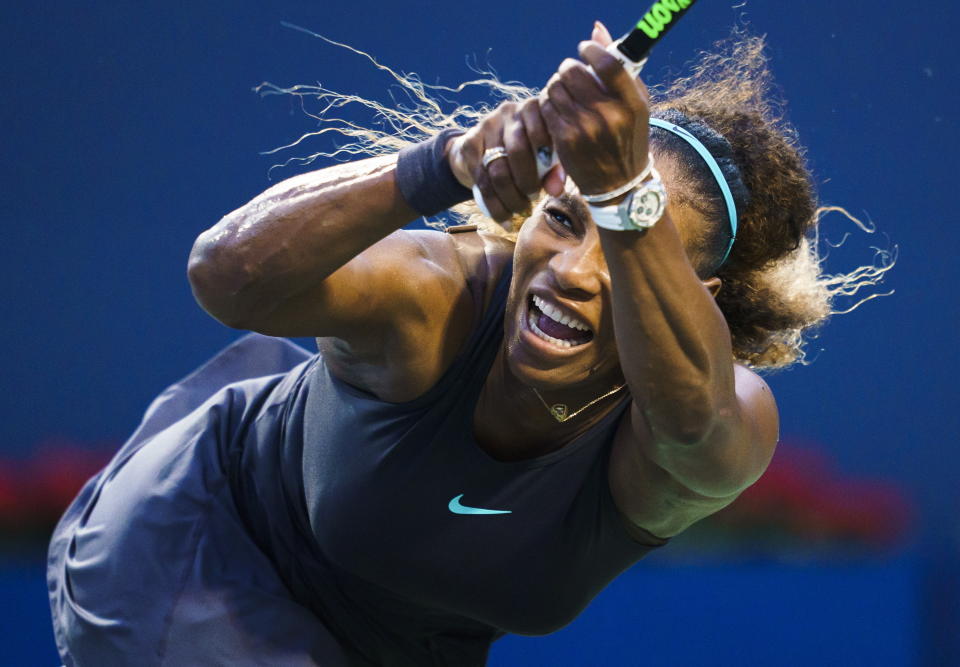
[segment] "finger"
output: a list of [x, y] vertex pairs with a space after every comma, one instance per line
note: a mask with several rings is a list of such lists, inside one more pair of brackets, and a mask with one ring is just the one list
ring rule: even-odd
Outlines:
[[540, 106], [538, 98], [532, 98], [525, 101], [520, 107], [519, 114], [527, 135], [528, 140], [532, 148], [537, 151], [543, 148], [550, 148], [553, 142], [541, 113]]
[[515, 181], [508, 158], [501, 158], [489, 163], [484, 175], [477, 181], [486, 197], [485, 185], [490, 188], [508, 211], [512, 212], [523, 212], [529, 205], [529, 198], [520, 190]]
[[504, 206], [497, 195], [490, 182], [482, 163], [483, 154], [486, 148], [494, 146], [500, 142], [492, 128], [496, 123], [491, 123], [491, 118], [487, 118], [469, 130], [464, 136], [465, 140], [462, 147], [463, 158], [468, 164], [473, 186], [475, 199], [482, 200], [481, 210], [485, 208], [487, 213], [495, 220], [505, 220], [508, 215]]
[[543, 183], [543, 189], [552, 196], [558, 197], [565, 191], [566, 174], [562, 166], [558, 163], [546, 173]]
[[540, 187], [535, 158], [535, 153], [529, 139], [521, 117], [519, 112], [505, 123], [503, 133], [504, 147], [507, 152], [507, 159], [514, 183], [518, 190], [528, 197], [539, 191]]
[[541, 105], [541, 110], [551, 136], [556, 137], [561, 124], [568, 125], [574, 122], [579, 111], [578, 107], [558, 74], [554, 74], [549, 81], [542, 94], [548, 103]]
[[[476, 182], [476, 176], [482, 157], [483, 138], [479, 126], [474, 126], [459, 138], [459, 143], [454, 145], [454, 150], [451, 151], [451, 166], [458, 180], [467, 187]], [[468, 179], [469, 183], [463, 181]]]
[[477, 164], [474, 173], [476, 185], [482, 196], [483, 202], [494, 221], [505, 222], [510, 216], [510, 211], [501, 199], [491, 181], [488, 171], [488, 167], [493, 166], [497, 161], [491, 162], [486, 168], [482, 163], [482, 155], [487, 149], [502, 147], [501, 131], [502, 127], [498, 121], [499, 109], [479, 125], [482, 144], [481, 159]]
[[544, 176], [554, 162], [554, 155], [553, 140], [550, 135], [540, 109], [540, 98], [532, 98], [525, 101], [520, 107], [520, 115], [527, 133], [528, 139], [535, 153], [538, 172], [538, 179], [542, 182]]
[[612, 94], [627, 102], [645, 102], [647, 97], [645, 85], [639, 79], [630, 75], [624, 68], [621, 62], [598, 43], [593, 41], [585, 41], [580, 43], [578, 50], [583, 61], [591, 67], [606, 89]]
[[606, 47], [613, 42], [613, 39], [605, 25], [599, 21], [595, 21], [591, 37], [592, 40], [600, 44], [604, 47]]
[[606, 90], [583, 62], [568, 58], [563, 61], [558, 71], [561, 80], [572, 99], [576, 101], [579, 106], [584, 107], [588, 106], [593, 102], [603, 101], [607, 97]]
[[[485, 168], [481, 164], [481, 168], [478, 174], [477, 182], [486, 200], [487, 194], [487, 188], [494, 192], [501, 203], [510, 212], [522, 212], [529, 206], [529, 199], [518, 187], [511, 169], [508, 150], [507, 158], [499, 158], [489, 162]], [[484, 137], [485, 149], [500, 148], [506, 149], [503, 133], [504, 129], [503, 119], [512, 113], [512, 109], [502, 107], [496, 118], [499, 122], [485, 123], [485, 130]]]
[[465, 157], [465, 146], [464, 148], [466, 134], [456, 137], [448, 143], [447, 158], [450, 168], [458, 182], [465, 187], [469, 188], [473, 186], [473, 180], [471, 171], [467, 165]]
[[484, 205], [492, 218], [496, 221], [501, 223], [510, 219], [512, 215], [511, 211], [507, 207], [500, 199], [492, 185], [489, 177], [485, 174], [480, 174], [475, 185], [481, 193]]

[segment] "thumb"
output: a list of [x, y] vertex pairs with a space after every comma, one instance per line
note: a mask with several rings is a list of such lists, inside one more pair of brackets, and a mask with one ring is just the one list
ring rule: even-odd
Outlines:
[[591, 40], [599, 43], [603, 46], [606, 47], [613, 42], [612, 37], [606, 27], [599, 21], [595, 21], [591, 36]]
[[543, 189], [552, 196], [558, 197], [564, 192], [565, 188], [566, 174], [562, 166], [558, 164], [553, 167], [545, 176], [543, 182]]
[[452, 172], [457, 181], [466, 188], [471, 188], [474, 184], [472, 177], [467, 166], [462, 152], [463, 140], [464, 135], [460, 135], [448, 141], [446, 148], [447, 161]]

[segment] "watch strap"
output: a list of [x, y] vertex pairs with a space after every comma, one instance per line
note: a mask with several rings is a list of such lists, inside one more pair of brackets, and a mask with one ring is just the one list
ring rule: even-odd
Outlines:
[[666, 207], [667, 195], [658, 172], [654, 168], [651, 178], [641, 183], [630, 192], [626, 199], [616, 205], [598, 206], [588, 203], [587, 207], [595, 224], [600, 227], [614, 231], [636, 231], [648, 229], [656, 224], [662, 216]]
[[614, 231], [630, 231], [632, 227], [626, 227], [619, 211], [619, 205], [599, 206], [588, 204], [587, 206], [594, 223], [599, 227]]

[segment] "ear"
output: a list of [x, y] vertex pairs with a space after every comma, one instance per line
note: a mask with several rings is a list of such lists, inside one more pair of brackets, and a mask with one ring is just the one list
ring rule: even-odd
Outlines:
[[715, 276], [701, 282], [709, 291], [715, 300], [722, 286], [722, 281], [719, 277]]

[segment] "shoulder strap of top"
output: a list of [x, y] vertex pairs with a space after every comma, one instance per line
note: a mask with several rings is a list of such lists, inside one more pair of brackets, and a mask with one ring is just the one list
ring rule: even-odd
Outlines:
[[[487, 324], [490, 316], [496, 317], [496, 313], [506, 295], [506, 291], [500, 288], [509, 287], [512, 270], [512, 256], [505, 261], [502, 256], [491, 261], [490, 248], [492, 244], [480, 236], [478, 224], [467, 224], [448, 227], [444, 230], [447, 234], [459, 236], [454, 241], [458, 253], [471, 276], [469, 280], [469, 287], [474, 304], [473, 320], [475, 324], [472, 334], [477, 335]], [[499, 271], [499, 275], [491, 289], [489, 289], [493, 271]], [[470, 339], [468, 346], [476, 341]], [[497, 303], [499, 297], [501, 302]]]
[[[503, 333], [505, 307], [511, 283], [513, 262], [511, 257], [498, 269], [500, 273], [488, 294], [481, 292], [475, 295], [476, 310], [475, 325], [467, 342], [451, 369], [451, 373], [461, 377], [470, 385], [482, 385], [485, 380], [502, 341]], [[490, 285], [489, 280], [483, 280], [482, 284]]]
[[[512, 273], [512, 257], [504, 263], [488, 299], [483, 294], [477, 301], [483, 312], [475, 320], [479, 324], [475, 328], [478, 333], [487, 332], [493, 327], [497, 327], [501, 331], [497, 332], [502, 334], [502, 327], [505, 305], [511, 283]], [[498, 344], [501, 338], [497, 335]]]

